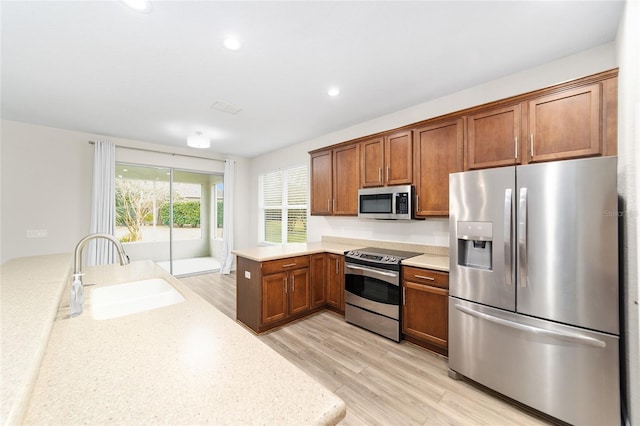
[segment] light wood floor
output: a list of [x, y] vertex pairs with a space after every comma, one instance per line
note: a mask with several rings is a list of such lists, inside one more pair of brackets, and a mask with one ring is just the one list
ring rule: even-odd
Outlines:
[[[550, 424], [548, 420], [540, 418], [465, 381], [457, 381], [448, 377], [446, 359], [407, 342], [396, 343], [346, 323], [341, 315], [325, 311], [256, 337], [343, 399], [347, 406], [347, 415], [340, 425], [535, 425]], [[225, 276], [215, 273], [181, 278], [182, 282], [229, 317], [235, 320], [235, 274]]]

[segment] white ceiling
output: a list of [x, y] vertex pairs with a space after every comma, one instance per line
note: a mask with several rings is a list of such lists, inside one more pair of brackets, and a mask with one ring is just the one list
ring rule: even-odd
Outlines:
[[[2, 118], [153, 143], [185, 147], [187, 136], [199, 130], [212, 139], [211, 152], [250, 157], [303, 141], [614, 40], [623, 7], [622, 1], [580, 1], [362, 2], [227, 2], [155, 1], [149, 14], [133, 11], [118, 1], [63, 2], [1, 1], [1, 76]], [[241, 50], [233, 52], [222, 47], [225, 35], [235, 35], [244, 43]], [[218, 100], [243, 109], [236, 116], [210, 108]], [[343, 92], [336, 98], [328, 97], [327, 89], [336, 84]]]

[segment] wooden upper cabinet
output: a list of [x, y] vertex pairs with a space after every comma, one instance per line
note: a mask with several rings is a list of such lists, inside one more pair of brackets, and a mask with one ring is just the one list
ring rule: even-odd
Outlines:
[[360, 143], [361, 159], [361, 168], [360, 172], [361, 182], [361, 187], [375, 187], [384, 185], [383, 177], [384, 163], [384, 137], [377, 137]]
[[360, 183], [361, 187], [375, 187], [389, 185], [411, 184], [413, 177], [413, 140], [411, 131], [401, 131], [385, 136], [373, 138], [360, 143], [361, 157]]
[[358, 199], [357, 195], [359, 187], [360, 177], [360, 155], [359, 144], [353, 144], [333, 149], [333, 215], [357, 215], [357, 211]]
[[415, 202], [416, 216], [449, 216], [449, 173], [463, 171], [464, 118], [457, 118], [422, 127], [415, 130], [414, 157], [414, 171], [416, 190], [416, 198]]
[[522, 163], [521, 128], [521, 107], [519, 103], [515, 105], [483, 111], [467, 117], [466, 170], [480, 169], [493, 167], [514, 165]]
[[600, 82], [590, 85], [538, 98], [528, 102], [528, 148], [529, 162], [538, 162], [599, 155], [603, 154], [603, 147], [601, 133], [602, 101]]
[[402, 131], [387, 136], [385, 142], [385, 165], [386, 169], [384, 172], [386, 185], [394, 185], [411, 184], [413, 181], [413, 140], [412, 131]]
[[333, 194], [332, 190], [333, 162], [333, 154], [332, 149], [311, 154], [311, 169], [310, 173], [311, 179], [310, 195], [311, 203], [310, 213], [313, 215], [330, 215], [332, 211]]

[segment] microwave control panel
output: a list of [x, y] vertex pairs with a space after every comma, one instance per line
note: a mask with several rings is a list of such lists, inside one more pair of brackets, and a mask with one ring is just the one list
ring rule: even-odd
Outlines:
[[409, 194], [405, 192], [404, 193], [400, 193], [396, 194], [396, 213], [399, 214], [408, 214], [409, 212], [409, 198], [408, 200]]

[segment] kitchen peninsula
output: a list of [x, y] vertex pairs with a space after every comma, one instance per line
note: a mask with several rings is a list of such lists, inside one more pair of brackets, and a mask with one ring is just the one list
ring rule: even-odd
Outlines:
[[[84, 313], [70, 320], [68, 313], [68, 280], [62, 296], [50, 336], [43, 336], [40, 344], [46, 348], [42, 361], [35, 370], [35, 383], [24, 382], [24, 388], [32, 389], [25, 408], [17, 407], [13, 412], [24, 412], [24, 416], [14, 417], [15, 423], [36, 424], [77, 423], [88, 424], [130, 424], [153, 423], [186, 424], [334, 424], [344, 417], [346, 411], [344, 402], [257, 339], [249, 332], [216, 309], [153, 263], [147, 262], [132, 262], [129, 266], [110, 265], [88, 268], [83, 282], [99, 284], [86, 287]], [[91, 304], [92, 289], [112, 284], [161, 276], [185, 297], [184, 302], [153, 310], [107, 320], [92, 319]], [[14, 286], [25, 285], [17, 271], [13, 271]], [[38, 256], [17, 265], [23, 267], [39, 263]]]
[[417, 244], [344, 238], [340, 237], [323, 237], [321, 242], [297, 243], [233, 250], [237, 257], [237, 299], [237, 319], [255, 332], [260, 333], [304, 317], [326, 308], [332, 309], [340, 314], [344, 314], [344, 254], [348, 251], [370, 246], [396, 250], [412, 251], [424, 254], [406, 260], [408, 265], [440, 271], [448, 271], [448, 248]]

